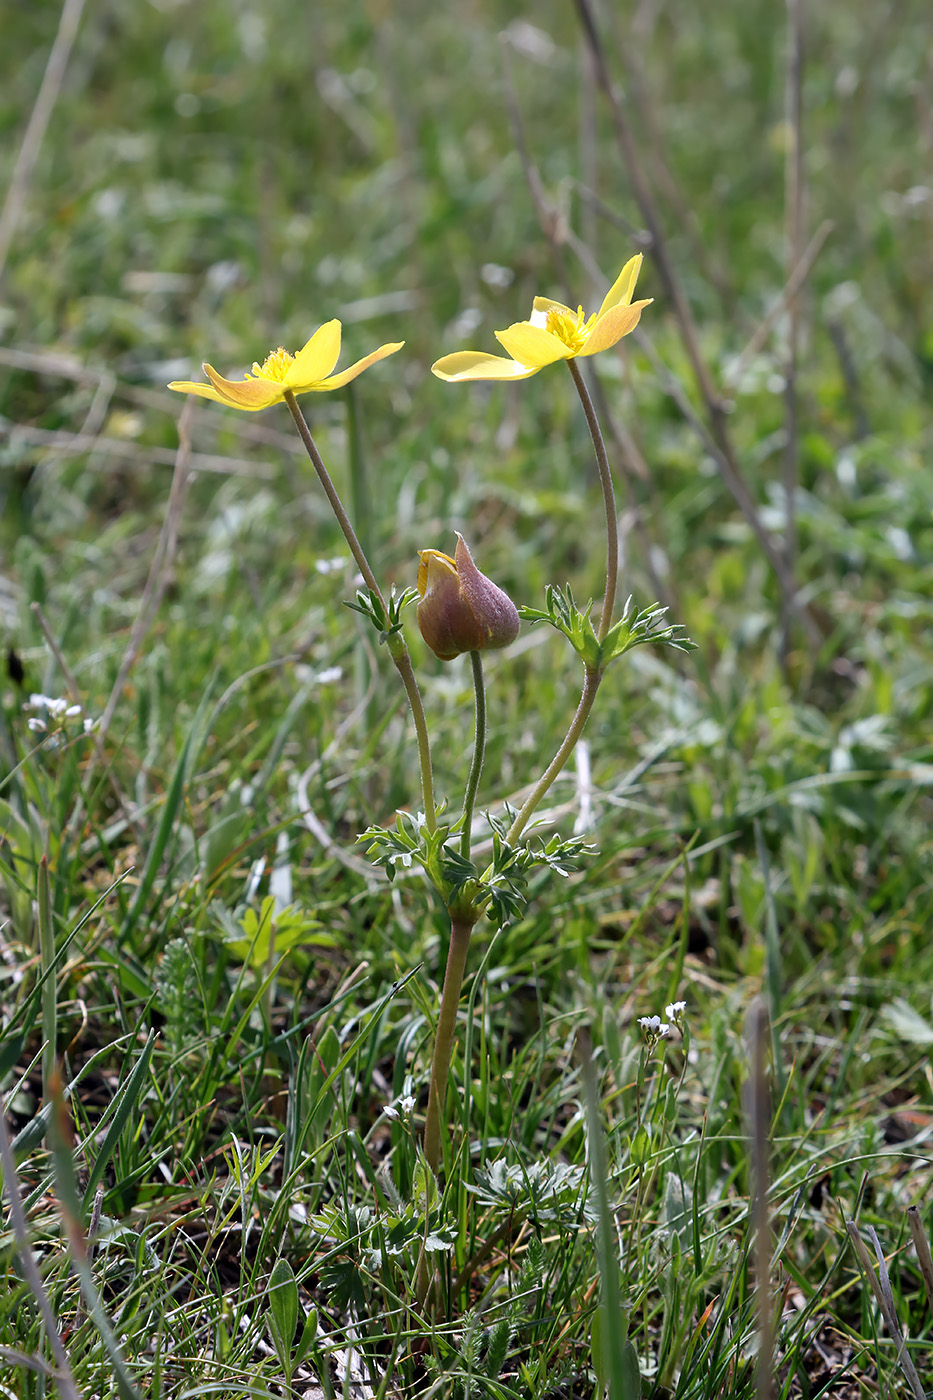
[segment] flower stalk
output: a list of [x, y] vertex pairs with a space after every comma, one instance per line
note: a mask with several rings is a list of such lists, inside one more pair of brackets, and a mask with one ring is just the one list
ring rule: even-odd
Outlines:
[[533, 788], [509, 829], [507, 840], [511, 846], [519, 839], [534, 812], [568, 761], [585, 727], [594, 703], [603, 672], [600, 668], [586, 666], [583, 687], [578, 706], [567, 732], [552, 760]]
[[[596, 636], [601, 643], [606, 637], [611, 625], [618, 582], [619, 549], [618, 544], [618, 523], [614, 489], [607, 451], [593, 402], [576, 359], [568, 358], [566, 362], [582, 405], [593, 444], [603, 497], [607, 534], [607, 573], [605, 594]], [[568, 761], [584, 729], [593, 706], [603, 673], [603, 667], [586, 665], [580, 701], [567, 732], [553, 759], [535, 785], [513, 822], [507, 838], [511, 845], [518, 840], [535, 810]]]
[[[282, 396], [292, 415], [297, 430], [366, 585], [387, 616], [388, 612], [384, 598], [361, 544], [318, 449], [293, 391], [287, 388]], [[427, 830], [432, 834], [437, 827], [429, 733], [423, 704], [406, 644], [400, 633], [394, 631], [385, 640], [408, 697], [416, 732], [420, 762], [423, 805]]]
[[457, 1014], [472, 929], [478, 916], [460, 913], [451, 917], [451, 932], [447, 963], [439, 1008], [432, 1062], [424, 1141], [425, 1158], [433, 1173], [437, 1173], [441, 1163], [441, 1120], [446, 1098]]
[[617, 586], [619, 553], [618, 540], [618, 520], [611, 471], [604, 440], [594, 406], [580, 368], [575, 359], [568, 359], [567, 363], [583, 408], [595, 452], [606, 517], [607, 533], [607, 580], [602, 610], [596, 636], [601, 643], [605, 638], [611, 624]]
[[473, 678], [475, 701], [475, 735], [472, 761], [464, 797], [460, 846], [461, 854], [466, 861], [470, 859], [471, 832], [476, 796], [484, 761], [487, 723], [485, 689], [481, 653], [473, 650], [470, 654]]
[[354, 559], [367, 586], [385, 609], [385, 601], [362, 547], [333, 482], [314, 441], [307, 423], [293, 391], [286, 390], [283, 396], [293, 418], [295, 425], [337, 520], [349, 546]]

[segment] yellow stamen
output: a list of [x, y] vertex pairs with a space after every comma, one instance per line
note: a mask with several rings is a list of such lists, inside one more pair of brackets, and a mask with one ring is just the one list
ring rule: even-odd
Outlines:
[[284, 382], [290, 366], [293, 362], [294, 356], [283, 348], [279, 347], [268, 355], [261, 367], [255, 362], [252, 367], [252, 373], [254, 377], [259, 377], [278, 382]]
[[584, 322], [584, 309], [580, 306], [575, 317], [571, 314], [555, 309], [547, 311], [546, 330], [555, 335], [576, 355], [585, 344], [595, 318], [595, 314]]

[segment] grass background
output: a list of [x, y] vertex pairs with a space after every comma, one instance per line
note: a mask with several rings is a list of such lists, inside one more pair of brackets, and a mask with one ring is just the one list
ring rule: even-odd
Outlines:
[[[2, 693], [0, 1061], [32, 1243], [80, 1395], [287, 1394], [268, 1278], [288, 1265], [319, 1325], [293, 1392], [591, 1395], [602, 1383], [595, 1237], [578, 1035], [593, 1044], [624, 1314], [646, 1397], [755, 1394], [747, 1010], [761, 993], [771, 1014], [771, 1181], [776, 1395], [903, 1395], [906, 1380], [845, 1237], [847, 1218], [877, 1228], [916, 1365], [929, 1384], [932, 1323], [904, 1213], [916, 1204], [929, 1235], [931, 1090], [930, 657], [931, 104], [926, 6], [828, 3], [806, 14], [801, 126], [807, 237], [832, 222], [800, 294], [795, 575], [820, 639], [793, 625], [785, 648], [776, 579], [716, 469], [694, 375], [572, 6], [353, 4], [332, 6], [88, 3], [0, 280], [0, 608], [10, 658]], [[356, 832], [415, 802], [413, 742], [399, 687], [352, 613], [353, 569], [283, 409], [248, 417], [200, 403], [190, 421], [194, 475], [168, 510], [182, 402], [163, 387], [207, 360], [231, 373], [341, 317], [346, 361], [390, 339], [407, 347], [343, 393], [303, 401], [382, 578], [411, 584], [419, 547], [449, 548], [461, 529], [484, 569], [519, 602], [538, 606], [548, 580], [599, 595], [604, 544], [591, 451], [571, 386], [557, 369], [514, 387], [440, 385], [427, 370], [441, 352], [486, 347], [543, 292], [594, 307], [624, 261], [643, 245], [644, 331], [595, 363], [604, 401], [631, 438], [614, 446], [627, 591], [643, 606], [660, 594], [700, 647], [688, 656], [639, 649], [609, 674], [588, 730], [597, 857], [569, 880], [541, 879], [525, 918], [497, 936], [477, 928], [455, 1070], [458, 1115], [442, 1197], [426, 1204], [415, 1151], [445, 939], [444, 913], [414, 879], [388, 889], [354, 846]], [[740, 360], [786, 283], [787, 16], [773, 5], [721, 3], [705, 11], [674, 3], [602, 8], [600, 25], [712, 377], [728, 400], [728, 431], [760, 518], [780, 537], [786, 523], [786, 315]], [[577, 663], [555, 636], [530, 631], [489, 665], [491, 731], [480, 808], [521, 790], [558, 745], [578, 696]], [[38, 749], [22, 706], [32, 690], [71, 696], [99, 717], [117, 677], [166, 515], [178, 528], [160, 599], [98, 755], [79, 727]], [[41, 4], [3, 16], [0, 188], [8, 185], [60, 18]], [[5, 1213], [0, 1338], [10, 1395], [49, 1394], [47, 1326]], [[435, 738], [438, 787], [456, 805], [470, 758], [470, 668], [437, 663], [407, 627]], [[104, 1185], [94, 1277], [115, 1341], [80, 1303], [67, 1227], [90, 1212]], [[274, 999], [250, 938], [264, 897], [290, 887], [295, 919], [279, 921]], [[42, 1113], [41, 1046], [54, 1019], [74, 1130]], [[685, 998], [689, 1032], [661, 1057], [644, 1048], [634, 1020]], [[40, 856], [48, 856], [55, 1017], [38, 1000]], [[445, 1273], [444, 1306], [426, 1316], [411, 1282], [426, 1229]], [[567, 832], [580, 812], [580, 777], [569, 771], [552, 796]], [[387, 1121], [382, 1108], [409, 1093], [414, 1116]], [[327, 838], [307, 830], [303, 792]]]

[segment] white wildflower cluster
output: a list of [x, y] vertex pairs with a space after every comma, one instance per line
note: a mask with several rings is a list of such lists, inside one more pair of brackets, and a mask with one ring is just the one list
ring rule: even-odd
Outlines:
[[641, 1028], [649, 1045], [653, 1046], [660, 1041], [670, 1038], [673, 1025], [682, 1031], [685, 1021], [686, 1001], [679, 1001], [668, 1004], [665, 1008], [666, 1021], [657, 1015], [647, 1016], [638, 1018], [638, 1024]]
[[638, 1023], [641, 1027], [649, 1044], [653, 1045], [659, 1040], [669, 1038], [671, 1031], [671, 1026], [657, 1015], [638, 1018]]
[[[27, 727], [32, 731], [38, 733], [46, 733], [53, 727], [65, 726], [83, 715], [82, 705], [72, 703], [65, 698], [48, 696], [33, 692], [23, 709], [34, 712], [27, 721]], [[83, 730], [87, 734], [92, 730], [96, 721], [86, 716], [83, 720]]]
[[414, 1095], [404, 1095], [398, 1101], [398, 1107], [391, 1105], [386, 1105], [383, 1111], [385, 1116], [394, 1121], [400, 1118], [405, 1118], [409, 1117], [415, 1106], [416, 1101]]

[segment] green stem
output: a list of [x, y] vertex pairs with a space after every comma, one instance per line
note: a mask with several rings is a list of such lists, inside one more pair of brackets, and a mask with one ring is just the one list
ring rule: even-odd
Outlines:
[[362, 547], [314, 441], [309, 428], [293, 392], [287, 389], [284, 394], [285, 401], [291, 413], [297, 429], [326, 495], [366, 584], [385, 611], [385, 601]]
[[566, 735], [550, 764], [532, 790], [513, 822], [506, 839], [511, 846], [517, 841], [535, 810], [565, 765], [583, 731], [592, 708], [603, 673], [601, 669], [586, 667], [583, 688], [576, 712]]
[[430, 743], [425, 712], [408, 650], [400, 634], [396, 633], [389, 637], [387, 645], [408, 697], [416, 732], [421, 770], [422, 798], [426, 827], [429, 834], [433, 834], [436, 828], [436, 811]]
[[[286, 389], [284, 397], [302, 441], [366, 585], [381, 607], [384, 615], [389, 616], [386, 603], [364, 551], [315, 443], [303, 414], [292, 391]], [[416, 730], [420, 760], [423, 802], [427, 831], [433, 834], [436, 827], [436, 815], [430, 745], [425, 712], [407, 648], [400, 634], [395, 632], [387, 638], [387, 645], [408, 697]]]
[[605, 595], [597, 633], [598, 640], [603, 641], [610, 628], [618, 579], [618, 523], [613, 483], [605, 445], [594, 406], [580, 369], [575, 359], [571, 358], [566, 361], [582, 404], [595, 451], [606, 516], [607, 532], [607, 578]]
[[57, 1061], [57, 999], [55, 961], [55, 945], [48, 863], [47, 855], [43, 854], [40, 860], [37, 889], [37, 903], [40, 956], [40, 965], [44, 980], [42, 985], [41, 1004], [42, 1031], [44, 1043], [42, 1063], [43, 1103], [50, 1104], [52, 1096], [51, 1084]]
[[[574, 358], [566, 361], [581, 401], [594, 448], [605, 509], [607, 532], [607, 581], [602, 610], [596, 636], [601, 643], [610, 629], [617, 587], [619, 566], [618, 525], [613, 482], [605, 445], [593, 403], [580, 369]], [[580, 701], [568, 731], [550, 764], [533, 788], [510, 828], [507, 839], [511, 845], [520, 837], [533, 813], [567, 762], [587, 722], [603, 673], [601, 668], [587, 666]]]
[[446, 1099], [454, 1033], [471, 933], [475, 918], [468, 919], [452, 916], [450, 943], [446, 970], [440, 1002], [432, 1062], [428, 1104], [424, 1138], [424, 1155], [433, 1173], [437, 1174], [441, 1161], [441, 1119]]
[[273, 909], [270, 908], [268, 933], [269, 947], [264, 969], [264, 985], [260, 1005], [264, 1024], [270, 1037], [272, 1033], [272, 1017], [274, 998], [274, 978], [273, 973], [276, 965], [275, 924]]
[[486, 736], [486, 702], [481, 653], [475, 650], [470, 653], [473, 676], [475, 699], [475, 735], [472, 762], [464, 797], [460, 846], [461, 854], [466, 861], [470, 859], [471, 831], [476, 796], [484, 760]]

